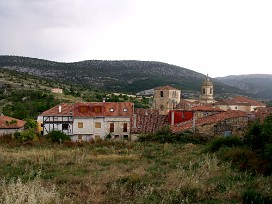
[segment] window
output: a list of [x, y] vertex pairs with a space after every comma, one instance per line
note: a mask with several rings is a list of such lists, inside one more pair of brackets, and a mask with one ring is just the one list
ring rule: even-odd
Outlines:
[[163, 91], [160, 91], [160, 96], [163, 97]]
[[213, 94], [213, 88], [210, 88], [210, 94]]
[[203, 88], [202, 93], [205, 94], [205, 88]]
[[94, 112], [97, 113], [101, 113], [102, 111], [102, 107], [98, 106], [97, 106], [93, 108]]
[[88, 109], [88, 107], [86, 106], [80, 106], [79, 108], [79, 112], [82, 113], [86, 113]]
[[83, 122], [78, 122], [78, 128], [83, 128]]
[[112, 112], [115, 110], [112, 108], [109, 109], [111, 113]]
[[123, 132], [127, 132], [127, 123], [123, 123]]
[[101, 128], [101, 122], [95, 122], [95, 128]]
[[113, 132], [114, 132], [114, 123], [110, 123], [110, 133]]
[[127, 112], [128, 110], [129, 109], [125, 108], [124, 107], [123, 112]]
[[68, 124], [62, 124], [62, 130], [68, 130]]

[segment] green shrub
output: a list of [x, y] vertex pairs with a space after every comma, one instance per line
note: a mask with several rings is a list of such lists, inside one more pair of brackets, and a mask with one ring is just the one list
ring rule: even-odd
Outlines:
[[247, 190], [243, 193], [242, 197], [243, 199], [243, 203], [248, 204], [262, 204], [271, 203], [272, 201], [268, 198], [262, 195], [261, 193], [251, 189], [248, 190]]
[[248, 170], [255, 173], [268, 174], [269, 172], [268, 166], [267, 162], [263, 159], [255, 152], [249, 149], [238, 147], [234, 147], [236, 148], [232, 148], [228, 151], [227, 151], [221, 156], [223, 160], [231, 162], [233, 167], [236, 167], [241, 170], [244, 171]]
[[240, 139], [240, 138], [233, 136], [229, 137], [220, 137], [213, 140], [209, 143], [208, 148], [209, 151], [214, 152], [218, 151], [221, 147], [229, 147], [242, 146], [243, 144], [241, 140]]
[[32, 129], [27, 129], [29, 130], [25, 130], [20, 132], [16, 132], [13, 134], [13, 138], [19, 141], [23, 142], [30, 141], [34, 139], [36, 135], [34, 130]]
[[52, 142], [57, 143], [63, 143], [65, 141], [69, 141], [71, 140], [69, 136], [62, 132], [57, 130], [54, 130], [52, 131], [46, 135], [46, 138], [51, 140]]

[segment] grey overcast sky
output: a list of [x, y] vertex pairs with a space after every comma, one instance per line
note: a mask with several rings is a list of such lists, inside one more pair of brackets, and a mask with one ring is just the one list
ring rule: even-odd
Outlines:
[[157, 0], [0, 0], [0, 55], [15, 55], [32, 57], [56, 61], [69, 62], [94, 59], [109, 60], [151, 60], [164, 62], [184, 67], [213, 77], [240, 74], [251, 74], [255, 73], [272, 74], [272, 0]]

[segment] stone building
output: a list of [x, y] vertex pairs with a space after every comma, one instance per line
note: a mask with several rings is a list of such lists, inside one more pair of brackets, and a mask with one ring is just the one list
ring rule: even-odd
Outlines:
[[215, 102], [214, 100], [213, 93], [214, 95], [213, 83], [209, 80], [208, 75], [207, 75], [206, 79], [202, 82], [201, 86], [201, 90], [200, 103], [203, 104], [210, 104]]
[[190, 130], [194, 131], [202, 136], [210, 138], [210, 137], [219, 136], [225, 136], [234, 135], [241, 136], [245, 131], [247, 127], [248, 123], [248, 118], [247, 113], [240, 111], [228, 110], [228, 111], [205, 117], [197, 119], [194, 120], [196, 121], [189, 121], [178, 126], [171, 126], [172, 132], [175, 133], [184, 132], [182, 131]]
[[154, 92], [154, 96], [153, 101], [152, 108], [155, 109], [159, 110], [159, 114], [163, 115], [167, 115], [169, 111], [175, 109], [175, 108], [180, 102], [181, 95], [181, 91], [173, 87], [169, 86], [165, 86], [161, 87], [155, 88]]

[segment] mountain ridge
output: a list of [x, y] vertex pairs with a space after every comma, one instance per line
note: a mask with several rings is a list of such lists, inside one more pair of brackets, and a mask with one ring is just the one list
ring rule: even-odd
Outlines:
[[[76, 62], [57, 62], [41, 59], [26, 57], [1, 55], [0, 58], [0, 67], [7, 69], [56, 80], [79, 84], [89, 87], [112, 91], [116, 91], [130, 93], [137, 93], [137, 92], [165, 85], [170, 85], [183, 90], [193, 91], [195, 95], [199, 95], [199, 92], [201, 84], [206, 75], [197, 72], [189, 69], [161, 62], [149, 61], [127, 60], [87, 60]], [[229, 94], [247, 94], [244, 91], [230, 86], [225, 85], [216, 80], [213, 80], [215, 88], [218, 94], [224, 94], [225, 97]], [[248, 94], [249, 95], [254, 97], [254, 94]]]

